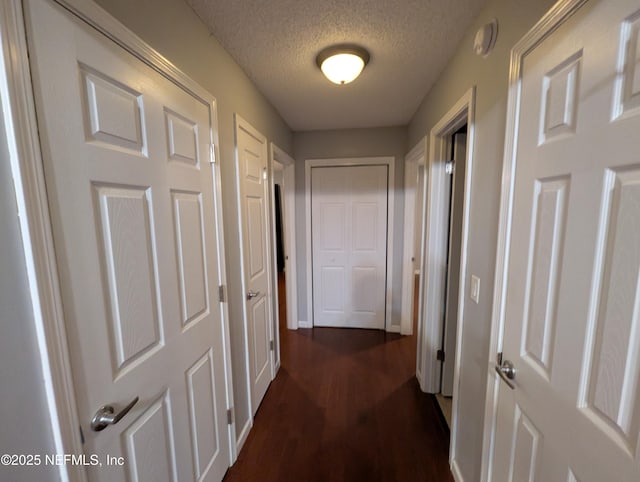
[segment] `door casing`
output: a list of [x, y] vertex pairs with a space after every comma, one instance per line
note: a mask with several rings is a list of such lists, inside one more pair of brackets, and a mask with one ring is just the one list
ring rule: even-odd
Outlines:
[[475, 104], [475, 87], [471, 87], [453, 106], [431, 130], [429, 141], [430, 148], [428, 165], [425, 216], [422, 250], [420, 318], [422, 322], [418, 334], [418, 353], [422, 353], [422, 359], [417, 361], [417, 374], [423, 375], [418, 378], [422, 390], [429, 393], [438, 393], [440, 386], [440, 363], [437, 359], [437, 352], [441, 347], [446, 283], [448, 236], [443, 235], [449, 231], [449, 202], [448, 191], [444, 188], [448, 176], [445, 171], [445, 165], [450, 156], [451, 136], [459, 129], [466, 124], [468, 128], [461, 247], [456, 344], [451, 432], [449, 459], [452, 471], [457, 480], [461, 480], [456, 458], [456, 443], [458, 427], [458, 405], [460, 366], [465, 306], [466, 301], [468, 240], [471, 196], [471, 182], [473, 175], [473, 160]]
[[[0, 2], [1, 44], [0, 94], [2, 100], [22, 234], [32, 302], [53, 436], [57, 453], [83, 455], [83, 450], [75, 398], [75, 388], [72, 377], [53, 240], [50, 214], [48, 205], [31, 79], [27, 42], [21, 0]], [[219, 270], [216, 274], [219, 285], [226, 286], [220, 169], [218, 151], [217, 99], [91, 0], [49, 0], [58, 4], [109, 38], [128, 52], [185, 90], [209, 105], [212, 126], [211, 139], [215, 193], [216, 233], [219, 249]], [[227, 409], [233, 407], [228, 311], [227, 302], [219, 302], [224, 332], [225, 386]], [[57, 467], [61, 480], [87, 481], [86, 473], [82, 465], [64, 464]], [[234, 423], [228, 425], [228, 439], [230, 446], [229, 466], [236, 460]]]
[[[411, 335], [413, 331], [414, 285], [415, 267], [421, 266], [421, 252], [415, 252], [415, 235], [419, 234], [422, 239], [423, 230], [417, 234], [416, 213], [424, 220], [424, 204], [417, 195], [421, 186], [417, 186], [420, 178], [418, 170], [426, 168], [426, 162], [428, 139], [425, 135], [405, 157], [404, 204], [404, 239], [403, 256], [401, 330], [401, 335]], [[421, 192], [425, 193], [424, 185]], [[422, 320], [418, 320], [419, 327]], [[426, 181], [426, 174], [423, 179]]]
[[[270, 148], [271, 152], [270, 159], [271, 164], [269, 171], [270, 181], [272, 213], [275, 208], [273, 188], [273, 163], [278, 161], [283, 167], [284, 185], [282, 190], [284, 213], [283, 217], [286, 279], [286, 307], [287, 329], [298, 329], [297, 284], [296, 243], [295, 205], [295, 160], [275, 144], [271, 143]], [[274, 303], [274, 326], [277, 343], [277, 366], [280, 366], [280, 355], [279, 350], [280, 344], [278, 327], [279, 321], [277, 303]], [[273, 230], [273, 258], [275, 264], [275, 217], [272, 222]], [[277, 301], [277, 290], [274, 282], [274, 301]]]
[[393, 274], [393, 241], [395, 229], [394, 220], [394, 202], [395, 186], [394, 181], [395, 157], [363, 157], [358, 158], [314, 159], [305, 160], [305, 172], [306, 250], [307, 267], [306, 271], [307, 285], [307, 320], [298, 322], [299, 328], [313, 328], [313, 317], [312, 252], [311, 203], [311, 171], [312, 167], [327, 166], [337, 167], [344, 166], [373, 165], [388, 165], [388, 210], [387, 229], [386, 298], [385, 331], [390, 332], [400, 332], [400, 325], [392, 326]]
[[[271, 367], [272, 379], [274, 379], [281, 363], [279, 353], [280, 342], [279, 331], [280, 318], [279, 313], [280, 298], [279, 293], [279, 288], [277, 242], [276, 215], [275, 182], [275, 173], [280, 172], [284, 178], [284, 166], [272, 157], [270, 157], [268, 167], [268, 197], [269, 219], [271, 246], [271, 262], [269, 267], [273, 281], [273, 289], [272, 294], [273, 300], [271, 309], [272, 325], [272, 338], [274, 345], [271, 351]], [[283, 231], [286, 229], [283, 222]]]

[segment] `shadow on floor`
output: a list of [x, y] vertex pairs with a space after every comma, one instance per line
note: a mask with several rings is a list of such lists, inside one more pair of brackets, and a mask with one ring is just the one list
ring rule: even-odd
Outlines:
[[453, 481], [448, 465], [449, 432], [443, 427], [434, 397], [421, 392], [415, 377], [415, 336], [404, 337], [379, 331], [324, 328], [282, 332], [282, 367], [269, 389], [256, 415], [254, 426], [236, 463], [228, 472], [225, 481], [313, 481], [350, 482], [427, 481], [442, 482]]

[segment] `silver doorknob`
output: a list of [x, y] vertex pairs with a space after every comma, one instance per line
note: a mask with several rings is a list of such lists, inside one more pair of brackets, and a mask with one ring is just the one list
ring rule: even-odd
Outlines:
[[95, 414], [91, 422], [91, 428], [95, 431], [103, 431], [107, 426], [116, 424], [128, 413], [139, 400], [139, 397], [135, 397], [126, 407], [116, 414], [113, 406], [109, 405], [101, 407]]
[[515, 385], [511, 381], [515, 379], [516, 370], [512, 362], [508, 360], [504, 360], [501, 365], [496, 365], [495, 369], [498, 374], [502, 379], [511, 389], [515, 389]]
[[260, 291], [256, 291], [256, 292], [249, 290], [246, 295], [248, 301], [256, 297], [260, 294]]

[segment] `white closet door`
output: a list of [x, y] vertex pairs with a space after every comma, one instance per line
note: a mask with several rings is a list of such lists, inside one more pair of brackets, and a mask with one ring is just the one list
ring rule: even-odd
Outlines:
[[[87, 455], [96, 454], [103, 465], [86, 467], [90, 481], [220, 481], [229, 466], [229, 449], [227, 433], [222, 321], [217, 296], [218, 250], [213, 196], [215, 189], [209, 155], [212, 107], [184, 90], [63, 9], [48, 1], [34, 0], [26, 3], [31, 59], [46, 179], [78, 410]], [[138, 397], [138, 401], [118, 423], [97, 431], [92, 430], [92, 419], [101, 406], [109, 405], [119, 412]], [[107, 456], [124, 457], [124, 465], [105, 466]]]
[[387, 231], [388, 166], [350, 166], [346, 167], [313, 167], [311, 174], [313, 268], [313, 325], [320, 326], [385, 329]]

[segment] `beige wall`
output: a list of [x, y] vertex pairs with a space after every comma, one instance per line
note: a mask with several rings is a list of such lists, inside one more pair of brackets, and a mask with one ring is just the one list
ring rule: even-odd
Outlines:
[[[463, 347], [460, 376], [460, 415], [458, 421], [459, 430], [456, 457], [465, 482], [479, 480], [480, 474], [483, 421], [492, 304], [499, 206], [508, 85], [510, 49], [553, 4], [553, 0], [490, 0], [463, 38], [456, 53], [420, 106], [409, 125], [409, 146], [413, 145], [430, 130], [468, 89], [475, 85], [477, 89], [475, 124], [474, 167], [473, 172], [467, 279], [463, 280], [467, 294], [471, 274], [481, 277], [480, 304], [467, 302], [463, 323]], [[472, 52], [473, 40], [476, 30], [495, 17], [499, 21], [499, 34], [495, 49], [488, 58], [483, 59]]]
[[394, 216], [395, 224], [393, 246], [393, 272], [392, 276], [393, 290], [392, 313], [392, 325], [399, 326], [401, 306], [402, 260], [403, 232], [401, 228], [403, 221], [403, 208], [404, 156], [407, 151], [407, 127], [386, 127], [378, 128], [331, 130], [300, 132], [294, 133], [294, 156], [296, 162], [296, 237], [298, 270], [297, 274], [298, 288], [298, 319], [308, 322], [306, 293], [307, 287], [306, 269], [309, 262], [306, 258], [305, 167], [305, 160], [310, 159], [390, 156], [395, 157], [395, 205]]
[[247, 386], [242, 311], [240, 259], [235, 172], [235, 139], [233, 114], [237, 113], [285, 151], [291, 152], [292, 134], [278, 113], [256, 88], [241, 69], [211, 34], [184, 0], [96, 0], [100, 5], [217, 98], [218, 114], [222, 188], [230, 322], [236, 427], [239, 432], [247, 420], [249, 401], [246, 390]]
[[[0, 454], [40, 454], [44, 458], [45, 454], [55, 453], [55, 448], [44, 383], [44, 379], [28, 282], [26, 265], [10, 162], [2, 117], [0, 115], [0, 227], [0, 330], [0, 418], [2, 425], [0, 432]], [[18, 482], [37, 480], [45, 482], [58, 480], [58, 475], [55, 467], [45, 467], [44, 463], [39, 467], [0, 466], [0, 480]]]

